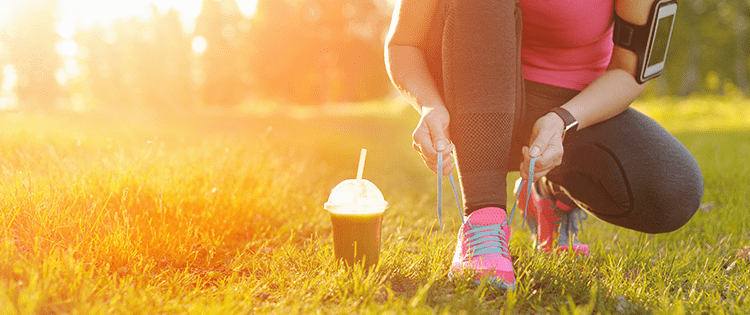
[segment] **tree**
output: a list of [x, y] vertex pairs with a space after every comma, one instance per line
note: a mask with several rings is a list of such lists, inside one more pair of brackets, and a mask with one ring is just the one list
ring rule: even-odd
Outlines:
[[195, 102], [195, 90], [191, 75], [191, 55], [190, 40], [183, 32], [178, 13], [172, 9], [162, 15], [152, 5], [152, 18], [144, 21], [134, 17], [129, 19], [116, 21], [111, 28], [96, 26], [79, 32], [75, 40], [88, 51], [87, 58], [80, 61], [86, 65], [89, 85], [94, 97], [108, 106], [140, 106], [161, 109], [176, 109], [192, 106]]
[[695, 92], [719, 92], [723, 86], [712, 86], [706, 83], [707, 77], [718, 77], [720, 82], [732, 82], [747, 94], [750, 94], [747, 73], [750, 69], [748, 37], [750, 25], [750, 11], [746, 2], [742, 0], [688, 0], [680, 3], [666, 66], [668, 93], [673, 94], [685, 95]]
[[371, 0], [300, 0], [294, 1], [260, 0], [254, 17], [250, 37], [251, 48], [250, 71], [255, 77], [255, 87], [261, 97], [274, 98], [300, 104], [319, 104], [329, 102], [354, 102], [384, 97], [390, 89], [390, 83], [384, 68], [382, 52], [383, 38], [389, 14], [387, 7], [383, 1]]
[[55, 74], [60, 64], [60, 60], [56, 50], [56, 44], [60, 37], [55, 31], [55, 17], [57, 5], [56, 0], [38, 0], [36, 1], [11, 1], [9, 5], [11, 14], [7, 24], [7, 32], [4, 36], [10, 64], [14, 66], [17, 75], [16, 94], [21, 108], [30, 109], [51, 109], [61, 93]]
[[243, 20], [239, 8], [234, 0], [204, 0], [201, 12], [197, 18], [195, 35], [203, 37], [207, 44], [202, 57], [202, 61], [205, 78], [203, 89], [203, 100], [205, 104], [229, 106], [238, 104], [247, 95], [246, 60], [240, 49], [245, 38], [240, 30], [240, 24]]

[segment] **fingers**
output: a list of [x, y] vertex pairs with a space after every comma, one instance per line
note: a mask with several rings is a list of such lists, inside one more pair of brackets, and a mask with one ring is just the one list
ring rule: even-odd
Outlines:
[[[432, 164], [437, 164], [437, 152], [433, 151], [433, 154], [429, 154], [426, 146], [421, 146], [413, 142], [413, 147], [420, 155], [423, 160]], [[445, 163], [449, 161], [452, 152], [455, 146], [450, 142], [446, 149], [442, 151], [443, 153], [443, 162]]]
[[437, 154], [433, 147], [432, 138], [430, 134], [429, 128], [423, 122], [420, 123], [413, 133], [412, 135], [413, 143], [413, 148], [422, 155], [433, 156]]
[[429, 122], [427, 125], [429, 129], [432, 143], [433, 143], [433, 147], [436, 152], [438, 151], [445, 152], [449, 144], [449, 142], [446, 134], [447, 130], [443, 129], [448, 127], [446, 126], [442, 126], [438, 123], [431, 124]]
[[437, 173], [437, 152], [443, 152], [443, 168], [442, 173], [448, 175], [453, 169], [454, 165], [450, 156], [454, 146], [450, 143], [448, 131], [449, 121], [449, 117], [446, 108], [438, 107], [425, 111], [417, 127], [412, 135], [413, 141], [412, 146], [420, 155], [424, 162], [432, 171]]
[[539, 158], [547, 149], [549, 145], [555, 137], [561, 137], [554, 129], [544, 126], [539, 127], [535, 126], [532, 136], [532, 140], [529, 148], [530, 148], [527, 155], [530, 157], [535, 157]]
[[[427, 129], [425, 124], [420, 124], [412, 135], [413, 139], [412, 147], [417, 151], [425, 164], [431, 170], [437, 174], [437, 152], [433, 145], [433, 139], [440, 138], [431, 136], [431, 132]], [[450, 154], [454, 147], [452, 143], [448, 143], [447, 145], [443, 144], [443, 162], [443, 175], [451, 174], [450, 173], [455, 165], [452, 160]], [[447, 141], [447, 139], [443, 139], [440, 141]]]
[[453, 160], [451, 159], [448, 163], [444, 164], [443, 175], [443, 176], [447, 176], [450, 175], [455, 167], [455, 164]]
[[447, 176], [450, 175], [455, 165], [453, 161], [449, 156], [447, 160], [443, 162], [443, 167], [442, 174], [443, 176]]
[[[531, 181], [536, 181], [545, 176], [553, 169], [561, 164], [564, 151], [563, 152], [562, 140], [558, 141], [553, 141], [545, 147], [545, 149], [537, 158], [534, 165], [534, 177]], [[520, 172], [521, 176], [524, 180], [528, 180], [529, 163], [531, 158], [529, 147], [523, 147], [524, 162], [520, 166]]]
[[562, 163], [563, 152], [562, 137], [564, 125], [561, 119], [555, 115], [553, 114], [543, 116], [537, 120], [533, 128], [531, 139], [529, 147], [523, 147], [523, 152], [524, 160], [520, 167], [520, 172], [523, 179], [528, 180], [528, 172], [529, 164], [531, 157], [536, 158], [534, 178], [529, 180], [535, 181], [544, 176], [550, 171]]
[[[455, 163], [452, 158], [450, 153], [454, 147], [452, 143], [447, 146], [448, 154], [443, 154], [443, 159], [442, 163], [443, 169], [442, 175], [449, 175], [455, 167]], [[428, 156], [419, 150], [419, 146], [415, 144], [412, 145], [416, 148], [420, 155], [420, 156], [427, 167], [434, 172], [437, 173], [437, 153], [433, 157]]]
[[[455, 164], [453, 160], [452, 160], [450, 156], [447, 157], [449, 158], [444, 159], [442, 164], [443, 164], [442, 174], [445, 176], [450, 175], [455, 166]], [[437, 173], [437, 163], [435, 162], [430, 162], [422, 155], [423, 162], [424, 162], [427, 167], [435, 173]]]
[[449, 121], [449, 115], [447, 111], [444, 107], [435, 107], [437, 108], [426, 109], [421, 118], [419, 123], [412, 136], [415, 143], [421, 147], [419, 151], [429, 156], [435, 155], [437, 151], [448, 153], [449, 139], [448, 133]]

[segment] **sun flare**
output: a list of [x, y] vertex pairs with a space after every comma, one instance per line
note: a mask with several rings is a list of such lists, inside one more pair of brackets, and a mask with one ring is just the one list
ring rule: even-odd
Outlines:
[[[144, 22], [154, 19], [156, 15], [165, 14], [171, 10], [175, 10], [179, 17], [183, 32], [190, 37], [194, 35], [196, 21], [206, 1], [233, 1], [231, 0], [0, 0], [0, 110], [14, 109], [19, 104], [15, 90], [18, 85], [24, 85], [25, 76], [18, 72], [15, 64], [2, 64], [13, 48], [8, 47], [8, 42], [3, 42], [3, 36], [18, 36], [29, 39], [35, 36], [22, 35], [26, 32], [37, 33], [41, 30], [30, 30], [28, 25], [44, 25], [38, 22], [53, 19], [55, 37], [54, 50], [60, 58], [60, 63], [53, 76], [59, 85], [64, 86], [75, 83], [77, 78], [85, 72], [79, 60], [87, 58], [89, 49], [78, 42], [77, 35], [98, 24], [108, 30], [104, 34], [104, 42], [111, 45], [117, 41], [116, 33], [112, 30], [116, 21], [134, 18]], [[248, 18], [255, 14], [257, 0], [234, 0], [241, 13]], [[192, 42], [192, 50], [199, 55], [206, 49], [206, 39], [197, 35]], [[71, 93], [73, 99], [80, 98], [80, 91]], [[25, 46], [31, 45], [25, 42]]]
[[[152, 13], [151, 7], [153, 6], [160, 12], [165, 12], [172, 8], [178, 11], [188, 33], [192, 31], [194, 20], [199, 14], [202, 7], [203, 0], [72, 0], [57, 0], [59, 15], [58, 32], [64, 38], [70, 38], [74, 32], [76, 27], [89, 27], [95, 24], [109, 25], [114, 21], [118, 19], [133, 17], [148, 19]], [[6, 20], [15, 7], [30, 6], [43, 1], [35, 0], [0, 0], [0, 24]], [[236, 0], [237, 4], [241, 12], [246, 16], [252, 16], [255, 12], [257, 0]]]

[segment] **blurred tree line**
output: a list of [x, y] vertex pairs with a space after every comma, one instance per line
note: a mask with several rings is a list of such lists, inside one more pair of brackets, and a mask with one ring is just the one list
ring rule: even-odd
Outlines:
[[[392, 8], [388, 0], [259, 0], [253, 17], [244, 16], [234, 0], [204, 0], [193, 33], [185, 33], [177, 11], [160, 12], [153, 6], [151, 16], [117, 20], [110, 26], [96, 26], [78, 30], [72, 38], [64, 39], [56, 32], [56, 0], [19, 1], [9, 1], [8, 20], [0, 23], [0, 67], [10, 64], [15, 72], [15, 96], [24, 108], [49, 108], [61, 100], [69, 100], [74, 104], [93, 104], [118, 107], [141, 106], [176, 109], [201, 105], [218, 106], [234, 106], [245, 100], [267, 100], [312, 105], [330, 102], [352, 102], [387, 97], [391, 89], [383, 64], [382, 47]], [[665, 75], [651, 84], [649, 93], [683, 95], [694, 93], [750, 93], [748, 74], [750, 66], [750, 0], [682, 0], [680, 5]], [[2, 68], [0, 80], [9, 79], [7, 67]]]
[[18, 100], [30, 108], [42, 108], [56, 100], [61, 93], [61, 89], [56, 80], [55, 74], [60, 63], [55, 47], [60, 37], [55, 31], [55, 0], [40, 0], [27, 3], [13, 2], [8, 3], [8, 10], [9, 14], [0, 32], [0, 41], [2, 45], [0, 60], [9, 63], [15, 67], [16, 75], [15, 93]]
[[679, 7], [673, 35], [668, 54], [665, 72], [666, 78], [661, 79], [656, 85], [663, 87], [665, 94], [686, 95], [694, 92], [707, 93], [735, 93], [739, 91], [750, 96], [750, 83], [747, 78], [750, 67], [750, 0], [682, 0]]

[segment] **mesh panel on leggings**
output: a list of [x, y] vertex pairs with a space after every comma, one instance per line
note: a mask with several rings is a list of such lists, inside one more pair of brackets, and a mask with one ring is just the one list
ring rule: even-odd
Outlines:
[[457, 148], [456, 153], [456, 161], [462, 174], [468, 174], [496, 170], [504, 172], [507, 168], [507, 157], [510, 144], [514, 113], [469, 113], [467, 114], [457, 114], [452, 117], [451, 128], [451, 137]]

